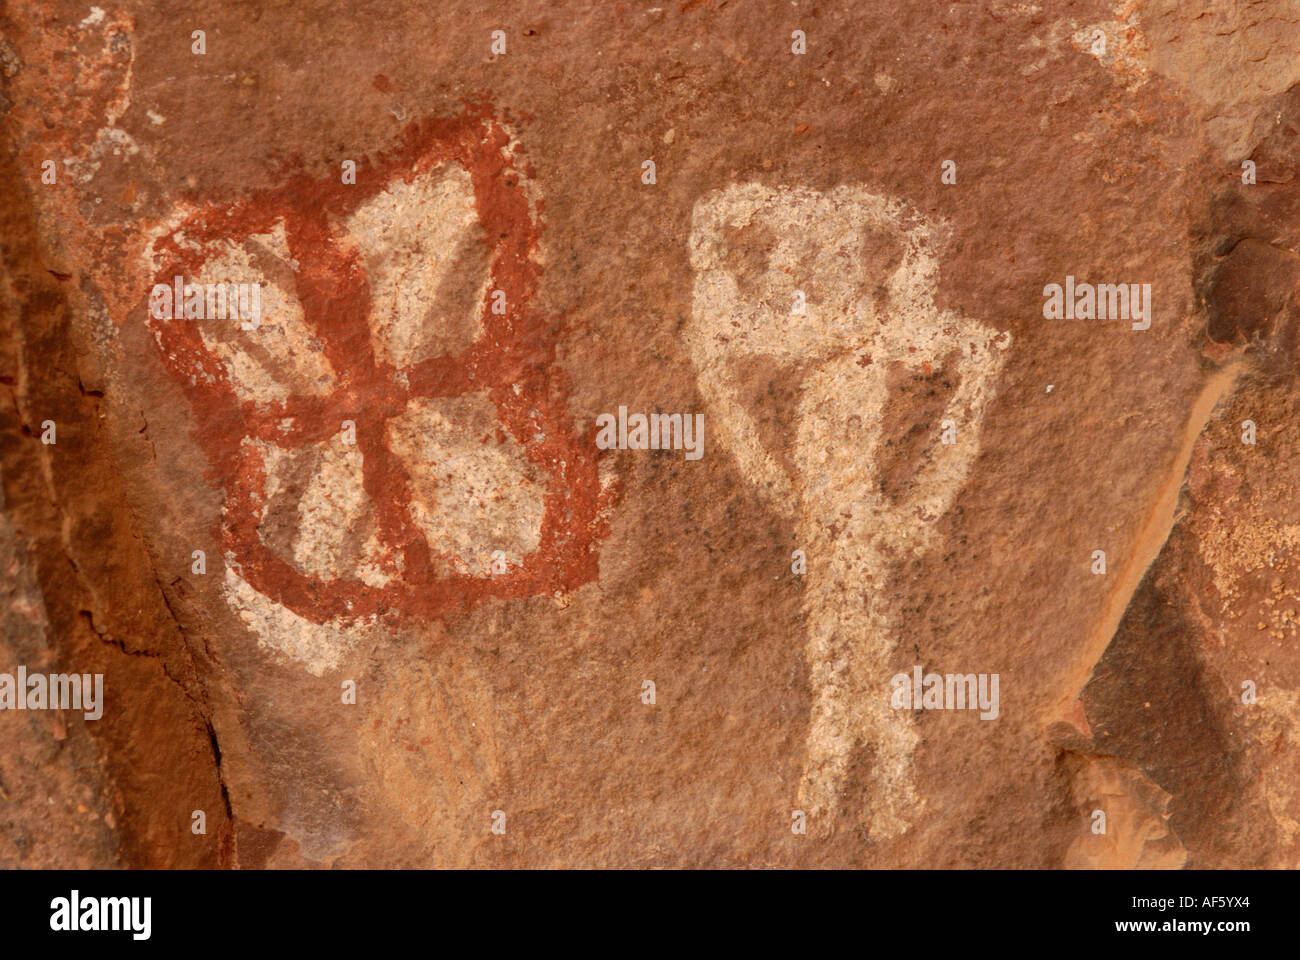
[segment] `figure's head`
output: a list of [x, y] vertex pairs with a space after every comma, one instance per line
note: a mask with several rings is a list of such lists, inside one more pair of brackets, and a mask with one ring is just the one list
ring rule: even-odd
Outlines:
[[934, 323], [933, 288], [938, 275], [929, 226], [903, 203], [871, 193], [861, 185], [844, 185], [825, 192], [801, 187], [776, 188], [750, 183], [736, 184], [703, 196], [694, 207], [689, 251], [695, 276], [690, 344], [697, 357], [761, 355], [803, 360], [829, 355], [870, 341], [901, 345]]

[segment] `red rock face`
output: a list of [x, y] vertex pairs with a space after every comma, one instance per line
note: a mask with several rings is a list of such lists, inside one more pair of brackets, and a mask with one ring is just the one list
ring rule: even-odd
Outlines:
[[[662, 866], [1297, 867], [1300, 845], [1296, 456], [1298, 42], [1285, 3], [1026, 3], [794, 6], [784, 3], [412, 5], [157, 9], [18, 0], [1, 15], [0, 564], [7, 571], [0, 669], [104, 675], [103, 717], [72, 709], [0, 712], [0, 864], [8, 866]], [[252, 317], [185, 305], [185, 285], [243, 284]], [[699, 458], [679, 442], [639, 443], [635, 417], [704, 425]], [[1078, 285], [1100, 295], [1052, 315], [1047, 290]], [[602, 422], [622, 409], [620, 443], [598, 443]], [[1144, 317], [1120, 305], [1118, 284], [1144, 293]], [[183, 289], [170, 317], [153, 291]]]

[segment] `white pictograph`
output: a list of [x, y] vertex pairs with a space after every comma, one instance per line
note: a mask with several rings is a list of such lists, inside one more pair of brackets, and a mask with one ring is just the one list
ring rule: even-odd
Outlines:
[[[828, 191], [734, 184], [702, 198], [695, 204], [689, 254], [695, 274], [688, 344], [718, 440], [772, 505], [795, 519], [799, 544], [806, 554], [807, 657], [813, 694], [806, 762], [797, 800], [824, 832], [833, 818], [849, 761], [861, 745], [871, 750], [870, 833], [876, 837], [896, 836], [912, 826], [909, 809], [917, 804], [911, 760], [917, 736], [910, 716], [889, 706], [889, 656], [896, 642], [885, 592], [892, 563], [909, 553], [920, 554], [933, 540], [936, 521], [950, 508], [977, 455], [979, 427], [1011, 336], [935, 305], [938, 269], [931, 226], [904, 204], [850, 184]], [[941, 446], [938, 421], [906, 493], [895, 500], [883, 494], [876, 462], [890, 366], [897, 361], [911, 371], [946, 366], [961, 377], [941, 417], [955, 425], [957, 443]], [[789, 446], [789, 471], [763, 442], [739, 388], [739, 364], [760, 357], [801, 371], [802, 392]]]

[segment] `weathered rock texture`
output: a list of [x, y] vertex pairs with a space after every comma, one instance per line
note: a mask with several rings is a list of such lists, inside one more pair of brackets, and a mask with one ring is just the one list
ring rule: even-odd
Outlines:
[[[105, 714], [0, 710], [0, 864], [7, 866], [332, 867], [458, 866], [1293, 867], [1300, 865], [1300, 387], [1300, 182], [1300, 4], [1293, 2], [854, 2], [516, 3], [84, 4], [11, 0], [0, 15], [0, 481], [0, 669], [104, 674]], [[998, 674], [999, 711], [895, 709], [891, 679], [918, 666], [940, 674]], [[1045, 285], [1151, 284], [1151, 321], [1044, 318]], [[702, 413], [704, 451], [603, 449], [600, 416]], [[257, 284], [256, 321], [164, 315], [153, 289], [182, 282]]]

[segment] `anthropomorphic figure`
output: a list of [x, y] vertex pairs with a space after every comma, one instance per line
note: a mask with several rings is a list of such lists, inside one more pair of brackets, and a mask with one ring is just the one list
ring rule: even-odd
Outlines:
[[[916, 803], [911, 764], [916, 735], [910, 715], [890, 708], [888, 658], [895, 644], [885, 591], [893, 562], [909, 553], [919, 555], [932, 542], [936, 520], [950, 508], [977, 454], [979, 427], [1011, 336], [935, 306], [938, 270], [931, 227], [904, 204], [850, 184], [825, 192], [740, 183], [704, 196], [695, 204], [689, 253], [695, 274], [692, 315], [686, 336], [715, 436], [771, 505], [792, 518], [806, 559], [807, 654], [813, 698], [805, 765], [798, 801], [820, 833], [828, 833], [853, 750], [869, 744], [873, 759], [870, 834], [894, 837], [909, 828], [908, 808]], [[961, 378], [904, 495], [894, 500], [883, 494], [876, 463], [890, 367], [895, 361], [917, 371], [946, 366]], [[789, 442], [788, 471], [764, 444], [738, 387], [740, 364], [759, 357], [801, 371], [802, 392]], [[955, 443], [939, 442], [944, 421]]]

